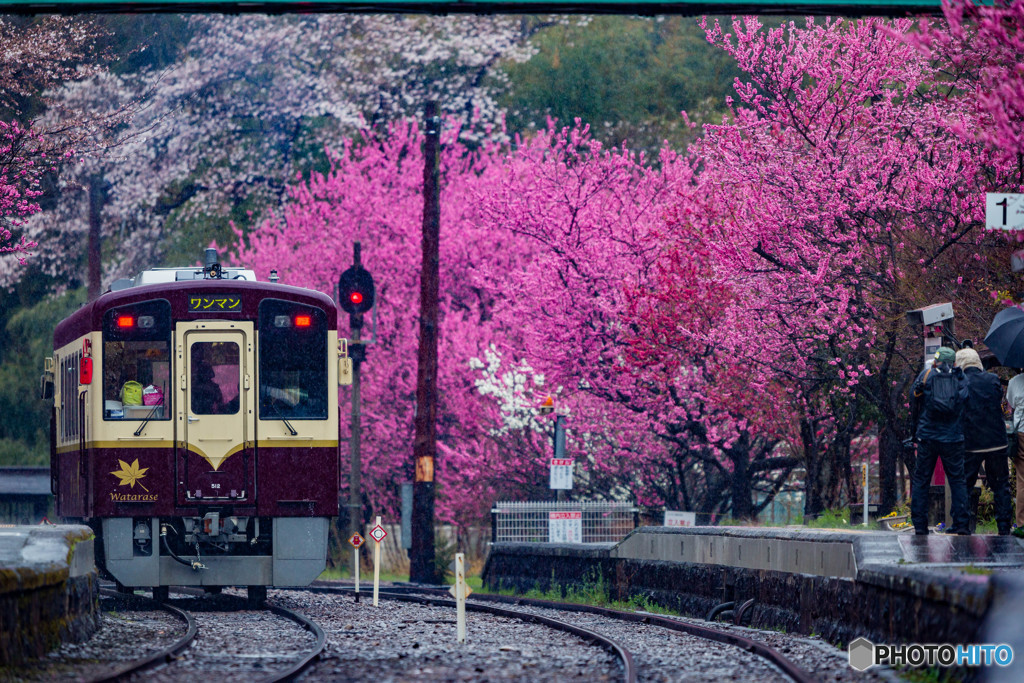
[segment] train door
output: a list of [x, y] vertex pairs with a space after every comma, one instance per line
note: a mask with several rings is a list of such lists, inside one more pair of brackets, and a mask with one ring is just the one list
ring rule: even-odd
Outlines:
[[184, 467], [184, 476], [178, 478], [183, 484], [185, 501], [195, 503], [209, 500], [247, 502], [255, 500], [255, 475], [251, 447], [252, 412], [251, 387], [253, 336], [251, 324], [237, 323], [221, 326], [205, 322], [179, 324], [179, 353], [181, 408], [183, 447], [179, 465]]

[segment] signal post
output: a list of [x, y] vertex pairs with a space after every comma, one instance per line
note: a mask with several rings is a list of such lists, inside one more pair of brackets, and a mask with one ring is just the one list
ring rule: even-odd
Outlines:
[[[363, 314], [372, 308], [375, 300], [375, 291], [373, 279], [369, 272], [361, 267], [361, 242], [355, 241], [353, 247], [353, 265], [339, 277], [338, 303], [349, 315], [351, 340], [348, 350], [353, 366], [351, 411], [350, 464], [349, 528], [350, 539], [360, 535], [362, 505], [361, 498], [361, 456], [360, 449], [361, 415], [361, 364], [366, 356], [366, 345], [360, 341], [363, 322]], [[358, 572], [358, 546], [354, 555], [356, 566], [353, 571]]]

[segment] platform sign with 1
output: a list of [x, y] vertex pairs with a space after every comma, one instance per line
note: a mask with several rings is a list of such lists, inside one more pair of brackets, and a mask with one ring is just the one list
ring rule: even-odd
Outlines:
[[996, 193], [986, 193], [986, 229], [993, 230], [1024, 230], [1024, 194]]

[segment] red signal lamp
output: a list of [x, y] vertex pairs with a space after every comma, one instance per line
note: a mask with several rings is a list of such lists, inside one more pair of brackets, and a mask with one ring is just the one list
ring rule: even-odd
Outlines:
[[133, 316], [119, 316], [117, 319], [117, 324], [119, 328], [129, 328], [134, 327], [135, 322]]
[[311, 327], [311, 316], [307, 315], [298, 315], [295, 319], [295, 327]]

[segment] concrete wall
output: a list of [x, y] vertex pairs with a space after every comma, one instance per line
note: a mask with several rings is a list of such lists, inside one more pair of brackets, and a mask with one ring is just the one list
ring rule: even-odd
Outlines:
[[83, 526], [35, 526], [0, 528], [0, 665], [9, 665], [41, 656], [64, 641], [79, 642], [91, 636], [99, 626], [98, 579], [94, 563], [94, 537], [91, 529]]
[[[645, 533], [632, 537], [633, 553], [621, 552], [632, 543], [629, 538], [618, 547], [535, 544], [494, 544], [484, 570], [484, 584], [491, 590], [510, 589], [516, 592], [580, 589], [598, 584], [610, 599], [624, 601], [637, 596], [689, 616], [704, 618], [720, 602], [755, 600], [750, 612], [752, 626], [808, 635], [815, 634], [840, 645], [863, 635], [874, 642], [979, 642], [978, 637], [993, 594], [989, 575], [967, 575], [951, 569], [934, 570], [890, 564], [862, 564], [854, 576], [830, 576], [825, 570], [815, 573], [732, 565], [727, 543], [714, 551], [722, 556], [717, 563], [664, 560], [618, 556], [639, 553], [657, 552], [663, 542], [673, 554], [683, 535], [673, 534], [666, 542], [655, 534]], [[782, 565], [798, 566], [812, 557], [815, 567], [834, 567], [844, 572], [852, 552], [848, 536], [845, 547], [830, 535], [819, 535], [820, 543], [804, 549], [803, 543], [815, 543], [803, 535], [789, 539], [803, 550], [800, 561], [786, 549], [786, 539], [769, 539]], [[687, 535], [699, 554], [718, 541], [711, 530]], [[762, 557], [753, 550], [759, 546], [735, 533], [733, 539], [750, 546], [743, 558]], [[832, 548], [822, 560], [817, 551]]]

